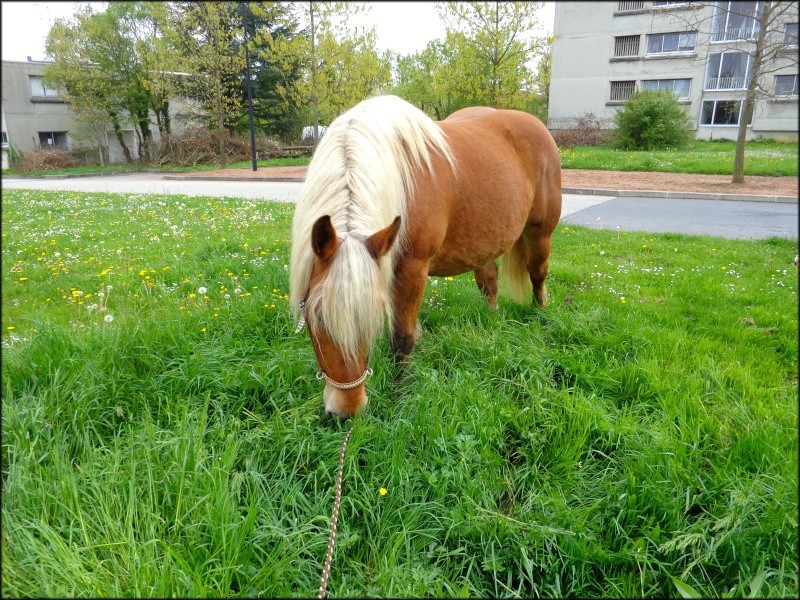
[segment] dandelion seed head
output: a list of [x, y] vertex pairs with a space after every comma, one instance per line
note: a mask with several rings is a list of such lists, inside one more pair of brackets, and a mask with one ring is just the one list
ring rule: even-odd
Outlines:
[[113, 315], [109, 314], [108, 314], [104, 317], [104, 321], [107, 323], [109, 323], [113, 321], [114, 319]]

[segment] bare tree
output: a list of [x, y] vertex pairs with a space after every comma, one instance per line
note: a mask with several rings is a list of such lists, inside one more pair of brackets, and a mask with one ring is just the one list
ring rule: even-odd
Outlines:
[[[687, 28], [709, 35], [712, 41], [722, 43], [715, 48], [715, 54], [730, 51], [742, 52], [746, 55], [749, 68], [745, 67], [744, 78], [735, 77], [728, 83], [725, 77], [718, 77], [720, 89], [741, 89], [743, 79], [745, 92], [740, 109], [733, 172], [732, 183], [743, 183], [747, 128], [751, 121], [757, 100], [776, 98], [776, 89], [767, 76], [790, 69], [797, 73], [798, 64], [797, 41], [798, 3], [791, 1], [761, 1], [757, 2], [731, 2], [691, 3], [696, 9], [691, 17], [682, 19]], [[794, 23], [794, 33], [785, 27]], [[702, 57], [708, 66], [711, 58]], [[701, 10], [709, 6], [712, 10]]]

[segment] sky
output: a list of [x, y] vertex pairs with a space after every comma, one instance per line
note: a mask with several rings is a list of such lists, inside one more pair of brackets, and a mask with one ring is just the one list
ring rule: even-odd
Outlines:
[[[423, 50], [430, 40], [444, 37], [444, 26], [439, 18], [433, 2], [371, 2], [371, 8], [364, 24], [376, 26], [378, 51], [392, 50], [400, 54], [408, 54]], [[57, 18], [70, 18], [78, 6], [87, 3], [69, 2], [21, 2], [3, 1], [0, 5], [2, 20], [2, 60], [26, 61], [28, 56], [35, 60], [43, 60], [45, 56], [44, 41], [53, 21]], [[554, 17], [554, 2], [546, 2], [539, 15], [546, 32], [552, 32]], [[106, 3], [101, 2], [90, 2], [101, 9]]]

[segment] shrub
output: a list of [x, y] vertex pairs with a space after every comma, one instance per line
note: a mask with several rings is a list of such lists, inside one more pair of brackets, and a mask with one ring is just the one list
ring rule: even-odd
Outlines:
[[678, 104], [676, 95], [668, 91], [659, 91], [646, 90], [635, 92], [627, 101], [624, 106], [617, 114], [615, 120], [617, 128], [614, 138], [614, 147], [625, 150], [655, 150], [684, 147], [692, 138], [691, 118], [686, 110]]
[[67, 152], [57, 149], [41, 149], [25, 153], [14, 165], [16, 170], [22, 173], [26, 173], [45, 170], [54, 170], [79, 166], [81, 162]]
[[589, 112], [584, 114], [577, 118], [573, 127], [556, 129], [551, 132], [557, 144], [561, 148], [570, 148], [574, 146], [594, 146], [602, 144], [608, 140], [609, 132], [603, 128], [601, 122], [594, 113]]

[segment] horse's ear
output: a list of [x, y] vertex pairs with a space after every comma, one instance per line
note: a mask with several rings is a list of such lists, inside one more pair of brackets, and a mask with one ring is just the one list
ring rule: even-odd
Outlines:
[[336, 249], [338, 242], [337, 236], [332, 224], [330, 216], [326, 215], [319, 218], [313, 225], [311, 239], [312, 248], [315, 254], [323, 261], [327, 260], [332, 256]]
[[374, 234], [366, 240], [365, 245], [368, 250], [376, 260], [380, 258], [390, 250], [395, 241], [400, 228], [401, 219], [398, 215], [390, 225]]

